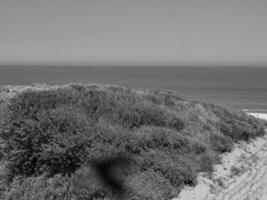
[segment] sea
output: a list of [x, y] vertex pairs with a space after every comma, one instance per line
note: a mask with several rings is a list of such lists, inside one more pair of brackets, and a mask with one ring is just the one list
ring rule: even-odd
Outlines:
[[30, 85], [35, 83], [56, 84], [63, 84], [72, 82], [81, 83], [115, 84], [137, 89], [160, 89], [174, 91], [185, 98], [190, 99], [214, 103], [236, 109], [246, 109], [252, 112], [260, 112], [267, 113], [267, 67], [158, 67], [133, 67], [125, 67], [121, 66], [117, 67], [111, 66], [102, 67], [97, 66], [93, 67], [83, 66], [0, 66], [0, 86], [9, 85]]

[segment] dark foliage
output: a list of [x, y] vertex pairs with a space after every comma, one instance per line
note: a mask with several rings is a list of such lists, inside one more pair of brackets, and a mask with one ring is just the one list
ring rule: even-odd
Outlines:
[[[119, 180], [123, 184], [111, 189], [123, 188], [123, 199], [168, 199], [174, 197], [184, 185], [196, 185], [197, 172], [204, 172], [211, 173], [220, 153], [231, 151], [234, 142], [241, 140], [248, 141], [252, 138], [265, 134], [263, 123], [252, 117], [217, 106], [198, 102], [189, 102], [171, 92], [154, 91], [146, 93], [136, 92], [125, 88], [112, 86], [108, 87], [76, 85], [56, 89], [37, 91], [28, 91], [20, 93], [8, 101], [1, 102], [0, 117], [0, 156], [5, 165], [4, 174], [0, 174], [1, 177], [7, 177], [4, 188], [0, 183], [0, 190], [4, 190], [1, 199], [6, 200], [33, 199], [54, 200], [85, 200], [89, 199], [108, 200], [118, 199], [118, 197], [107, 185], [117, 185], [106, 183], [111, 180]], [[126, 167], [117, 167], [111, 158], [117, 158], [121, 156], [128, 159]], [[112, 167], [116, 172], [105, 174]], [[111, 178], [107, 182], [106, 177]]]
[[4, 151], [8, 161], [8, 167], [11, 176], [22, 175], [27, 176], [47, 173], [48, 177], [58, 173], [69, 174], [75, 171], [81, 164], [86, 154], [85, 150], [88, 146], [90, 144], [87, 135], [89, 134], [87, 118], [75, 110], [63, 107], [50, 110], [36, 114], [33, 118], [21, 118], [19, 115], [18, 118], [9, 119], [7, 125], [4, 125], [1, 134], [2, 139], [6, 142], [4, 147]]

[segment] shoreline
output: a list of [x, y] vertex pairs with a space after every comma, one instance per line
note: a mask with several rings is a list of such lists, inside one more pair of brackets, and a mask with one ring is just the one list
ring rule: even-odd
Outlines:
[[252, 112], [245, 112], [249, 115], [251, 115], [257, 118], [258, 119], [260, 119], [267, 120], [267, 113]]

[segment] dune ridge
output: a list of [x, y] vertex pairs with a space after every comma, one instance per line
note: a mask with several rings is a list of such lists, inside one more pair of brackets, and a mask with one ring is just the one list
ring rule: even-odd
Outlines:
[[[216, 172], [216, 164], [225, 161], [219, 157], [224, 153], [233, 151], [237, 144], [242, 144], [264, 135], [264, 122], [257, 119], [239, 110], [233, 110], [209, 103], [188, 100], [171, 91], [153, 90], [135, 90], [120, 86], [91, 84], [70, 84], [59, 86], [42, 85], [37, 84], [32, 86], [8, 86], [0, 88], [0, 157], [0, 174], [4, 183], [0, 182], [0, 195], [3, 200], [15, 200], [26, 199], [30, 200], [43, 199], [69, 200], [78, 199], [83, 200], [95, 198], [106, 200], [112, 200], [117, 199], [115, 194], [103, 185], [96, 176], [91, 164], [95, 160], [117, 156], [127, 158], [131, 163], [130, 168], [122, 172], [119, 177], [125, 184], [129, 190], [125, 193], [123, 199], [146, 199], [159, 200], [177, 197], [181, 189], [195, 186], [199, 189], [198, 180], [212, 185], [212, 181], [206, 178]], [[220, 179], [221, 184], [226, 184], [228, 179]], [[239, 169], [227, 170], [238, 173]], [[198, 173], [206, 175], [197, 178]], [[202, 184], [202, 188], [208, 185]]]

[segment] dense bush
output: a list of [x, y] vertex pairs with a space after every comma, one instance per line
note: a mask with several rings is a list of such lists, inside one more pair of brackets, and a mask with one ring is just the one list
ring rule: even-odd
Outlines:
[[264, 125], [262, 121], [257, 120], [253, 117], [247, 115], [242, 112], [231, 112], [225, 108], [219, 106], [209, 105], [214, 113], [218, 116], [219, 119], [218, 124], [220, 131], [226, 136], [230, 138], [235, 141], [237, 141], [242, 140], [247, 141], [252, 138], [254, 138], [258, 136], [262, 136], [265, 132], [264, 129]]
[[127, 190], [122, 199], [149, 199], [153, 200], [162, 199], [168, 199], [174, 197], [184, 185], [195, 185], [198, 172], [211, 173], [220, 153], [231, 151], [234, 143], [240, 140], [247, 140], [264, 134], [264, 124], [252, 117], [217, 106], [198, 102], [190, 102], [170, 92], [154, 91], [144, 92], [113, 86], [108, 87], [92, 85], [71, 85], [62, 88], [39, 91], [30, 90], [17, 94], [8, 101], [0, 101], [0, 155], [3, 163], [0, 174], [4, 181], [0, 183], [0, 197], [4, 200], [35, 199], [76, 200], [99, 199], [112, 200], [118, 198], [97, 177], [93, 166], [93, 162], [113, 157], [123, 156], [128, 158], [130, 164], [125, 170], [121, 170], [118, 174], [119, 179], [125, 184]]
[[210, 134], [210, 141], [212, 149], [215, 150], [215, 151], [220, 153], [229, 152], [232, 150], [233, 145], [233, 141], [229, 138], [223, 135], [216, 134], [212, 134], [211, 136]]
[[162, 175], [165, 179], [169, 180], [172, 186], [177, 189], [185, 184], [193, 186], [196, 182], [196, 172], [194, 168], [196, 166], [193, 166], [189, 159], [183, 156], [179, 155], [172, 155], [169, 153], [164, 152], [154, 149], [156, 150], [151, 150], [143, 153], [141, 158], [139, 162], [142, 168], [142, 169], [147, 170], [152, 169]]
[[38, 113], [32, 118], [24, 118], [20, 117], [11, 119], [8, 120], [8, 124], [4, 125], [1, 134], [2, 139], [6, 142], [4, 147], [4, 151], [8, 160], [8, 167], [11, 176], [22, 175], [27, 176], [46, 173], [50, 176], [59, 173], [68, 174], [74, 172], [81, 164], [86, 154], [85, 150], [89, 144], [89, 137], [86, 136], [89, 134], [88, 123], [86, 117], [76, 110], [63, 107], [58, 108]]
[[153, 170], [149, 170], [139, 173], [135, 174], [131, 176], [127, 177], [127, 181], [128, 185], [132, 190], [130, 194], [126, 196], [132, 200], [155, 200], [170, 199], [176, 196], [178, 196], [178, 192], [177, 189], [173, 188], [168, 180], [165, 179], [161, 174], [156, 172]]

